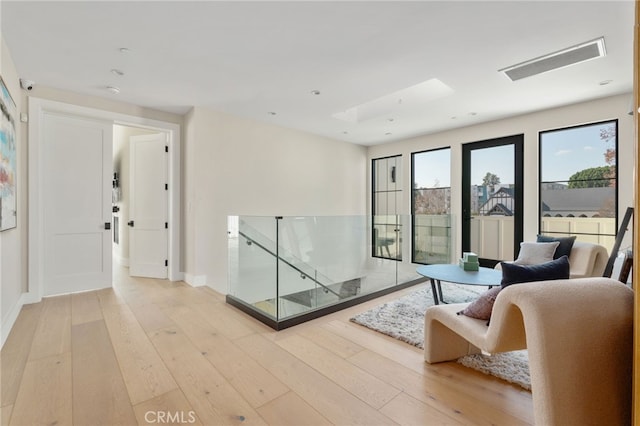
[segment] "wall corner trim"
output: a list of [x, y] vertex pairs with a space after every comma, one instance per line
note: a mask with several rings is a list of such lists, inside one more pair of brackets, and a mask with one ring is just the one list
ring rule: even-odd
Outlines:
[[3, 347], [21, 311], [22, 307], [26, 304], [36, 303], [41, 301], [41, 299], [32, 293], [22, 293], [18, 300], [15, 304], [10, 310], [2, 319], [0, 334], [0, 349]]
[[185, 282], [193, 287], [198, 287], [205, 286], [207, 282], [206, 275], [195, 275], [187, 273], [185, 273]]

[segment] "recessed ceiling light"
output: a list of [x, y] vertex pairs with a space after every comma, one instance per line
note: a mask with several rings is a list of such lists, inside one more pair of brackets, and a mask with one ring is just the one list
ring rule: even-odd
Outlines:
[[613, 82], [613, 80], [604, 80], [598, 83], [602, 86], [607, 85]]
[[470, 112], [468, 113], [470, 116], [474, 116], [478, 114], [475, 112]]
[[123, 76], [124, 74], [124, 72], [118, 69], [114, 69], [116, 68], [112, 69], [111, 68], [111, 73], [118, 76]]
[[393, 134], [390, 132], [386, 132], [385, 135], [388, 135], [386, 136], [391, 135]]
[[346, 135], [349, 134], [349, 133], [350, 132], [346, 131], [341, 132]]
[[129, 53], [130, 51], [130, 49], [125, 47], [123, 47], [119, 49], [120, 52], [124, 54]]
[[268, 114], [274, 116], [277, 114], [277, 113], [273, 111], [269, 111]]
[[387, 120], [388, 122], [392, 122], [396, 119], [392, 118], [388, 118]]
[[313, 90], [312, 89], [311, 94], [315, 95], [319, 95], [322, 93], [318, 90]]
[[108, 91], [112, 94], [118, 94], [120, 93], [120, 89], [118, 87], [112, 86], [107, 86], [107, 91]]

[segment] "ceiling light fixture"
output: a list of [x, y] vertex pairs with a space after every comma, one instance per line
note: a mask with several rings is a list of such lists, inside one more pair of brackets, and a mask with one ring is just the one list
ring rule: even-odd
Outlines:
[[110, 93], [115, 95], [120, 93], [120, 89], [118, 87], [112, 86], [107, 86], [106, 90], [110, 92]]
[[277, 113], [273, 111], [269, 111], [268, 114], [272, 116], [275, 116]]
[[604, 37], [599, 38], [582, 43], [514, 65], [498, 70], [499, 72], [504, 73], [510, 80], [515, 81], [543, 73], [600, 57], [606, 56]]
[[599, 81], [599, 85], [604, 86], [609, 84], [613, 82], [613, 80], [604, 80], [600, 82]]
[[129, 48], [123, 47], [119, 49], [120, 52], [124, 54], [129, 53], [131, 50]]
[[118, 69], [114, 69], [116, 68], [112, 69], [111, 68], [111, 73], [118, 76], [123, 76], [124, 74], [124, 72]]
[[315, 95], [319, 95], [322, 93], [318, 90], [314, 90], [310, 92], [312, 93], [311, 94]]

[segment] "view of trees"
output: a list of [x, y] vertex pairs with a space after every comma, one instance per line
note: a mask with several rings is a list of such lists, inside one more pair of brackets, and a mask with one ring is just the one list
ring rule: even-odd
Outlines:
[[414, 214], [429, 214], [431, 215], [450, 214], [450, 188], [446, 187], [440, 188], [426, 188], [414, 189]]
[[571, 189], [578, 188], [611, 187], [611, 177], [615, 177], [615, 166], [602, 166], [600, 167], [595, 167], [582, 170], [577, 172], [570, 176], [568, 186]]
[[492, 189], [492, 193], [495, 186], [501, 183], [500, 179], [496, 174], [489, 172], [487, 172], [485, 176], [483, 178], [482, 185], [490, 187]]

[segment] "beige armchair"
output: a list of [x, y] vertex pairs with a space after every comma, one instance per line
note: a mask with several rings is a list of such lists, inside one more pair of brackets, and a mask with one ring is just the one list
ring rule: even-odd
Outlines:
[[574, 244], [569, 257], [571, 278], [591, 277], [601, 277], [605, 269], [609, 256], [605, 247], [596, 244], [577, 241]]
[[430, 363], [454, 360], [467, 354], [481, 352], [494, 353], [528, 348], [535, 423], [549, 425], [631, 424], [631, 385], [633, 322], [633, 291], [618, 281], [607, 278], [580, 278], [574, 279], [515, 284], [502, 290], [496, 298], [490, 323], [456, 314], [467, 304], [429, 306], [425, 315], [425, 360]]

